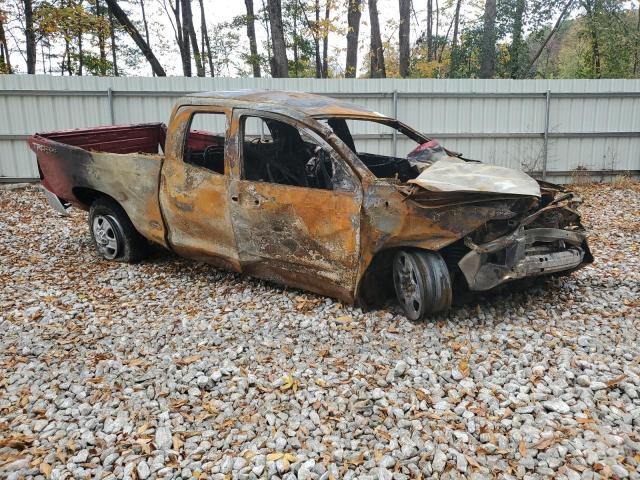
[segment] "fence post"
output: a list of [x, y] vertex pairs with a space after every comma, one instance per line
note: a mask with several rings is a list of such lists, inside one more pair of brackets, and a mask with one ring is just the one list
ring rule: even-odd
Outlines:
[[545, 96], [546, 103], [545, 104], [545, 113], [544, 136], [543, 154], [542, 175], [542, 180], [546, 180], [547, 174], [548, 150], [549, 123], [550, 111], [550, 104], [551, 94], [550, 89], [547, 89]]
[[[398, 94], [397, 89], [393, 89], [393, 118], [397, 120], [398, 106]], [[397, 153], [397, 133], [396, 129], [394, 129], [393, 134], [393, 157], [396, 157]]]
[[111, 125], [115, 124], [114, 114], [113, 95], [113, 91], [111, 87], [110, 86], [107, 90], [108, 104], [109, 109], [110, 121]]

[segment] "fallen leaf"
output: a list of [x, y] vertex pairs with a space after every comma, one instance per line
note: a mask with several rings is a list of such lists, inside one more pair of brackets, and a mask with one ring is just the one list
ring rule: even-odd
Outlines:
[[52, 466], [47, 463], [43, 461], [40, 465], [39, 468], [40, 472], [48, 478], [51, 476], [52, 470]]
[[176, 434], [174, 434], [172, 438], [173, 449], [177, 451], [179, 451], [182, 445], [184, 445], [184, 443], [180, 437]]
[[595, 423], [597, 422], [592, 418], [578, 417], [577, 418], [576, 416], [576, 421], [580, 424]]
[[626, 375], [622, 375], [606, 382], [606, 384], [608, 387], [612, 387], [622, 382], [628, 378], [628, 376]]
[[284, 391], [291, 389], [294, 393], [298, 391], [297, 390], [299, 386], [299, 382], [293, 377], [291, 373], [289, 373], [289, 374], [283, 377], [284, 382], [280, 387], [281, 390]]
[[481, 466], [474, 457], [465, 454], [465, 458], [466, 458], [469, 464], [477, 468], [480, 468]]
[[32, 444], [36, 437], [21, 434], [17, 434], [11, 436], [7, 438], [0, 438], [0, 447], [8, 447], [17, 450], [23, 450]]
[[361, 452], [357, 457], [350, 459], [346, 460], [346, 463], [350, 464], [357, 467], [358, 466], [362, 465], [364, 462], [364, 453]]
[[202, 358], [201, 355], [193, 355], [181, 359], [177, 359], [176, 358], [175, 363], [182, 366], [184, 365], [188, 365], [192, 363], [196, 362]]
[[526, 457], [526, 447], [525, 442], [521, 440], [519, 443], [518, 449], [521, 456], [522, 457]]
[[548, 448], [556, 442], [556, 441], [555, 437], [550, 437], [544, 438], [534, 445], [533, 444], [533, 448], [540, 450], [544, 450]]
[[462, 374], [466, 377], [470, 376], [469, 359], [467, 356], [466, 358], [460, 361], [459, 365], [459, 369]]

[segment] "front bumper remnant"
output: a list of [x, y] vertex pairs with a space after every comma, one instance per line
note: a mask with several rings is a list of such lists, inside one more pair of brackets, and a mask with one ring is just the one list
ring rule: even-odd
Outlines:
[[458, 264], [466, 279], [470, 289], [474, 291], [485, 291], [511, 280], [572, 270], [580, 266], [585, 258], [586, 237], [584, 233], [552, 228], [537, 228], [526, 230], [521, 226], [513, 233], [481, 245], [477, 245], [467, 238], [464, 243], [472, 250], [460, 260]]

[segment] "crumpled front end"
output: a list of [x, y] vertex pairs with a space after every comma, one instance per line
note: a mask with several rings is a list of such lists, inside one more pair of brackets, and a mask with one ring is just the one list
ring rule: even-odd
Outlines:
[[[556, 187], [547, 186], [543, 191], [542, 204], [547, 204], [533, 212], [527, 212], [527, 216], [518, 222], [490, 222], [483, 228], [464, 238], [464, 244], [469, 250], [457, 264], [466, 280], [470, 290], [477, 291], [489, 290], [503, 283], [513, 280], [556, 273], [573, 271], [593, 261], [587, 240], [587, 236], [575, 207], [582, 201], [574, 193], [563, 191]], [[504, 229], [510, 230], [504, 235]]]

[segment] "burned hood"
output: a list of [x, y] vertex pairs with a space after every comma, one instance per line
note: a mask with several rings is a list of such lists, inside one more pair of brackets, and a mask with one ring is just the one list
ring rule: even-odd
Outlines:
[[472, 162], [453, 157], [447, 156], [435, 162], [424, 170], [414, 179], [407, 181], [429, 191], [442, 192], [493, 193], [499, 194], [532, 196], [540, 197], [541, 193], [539, 183], [524, 172], [504, 167], [476, 162]]

